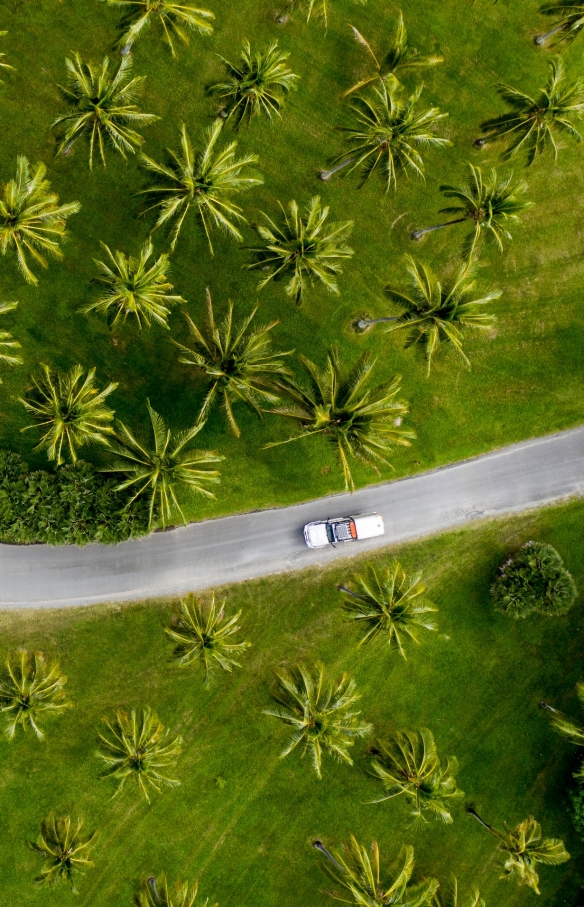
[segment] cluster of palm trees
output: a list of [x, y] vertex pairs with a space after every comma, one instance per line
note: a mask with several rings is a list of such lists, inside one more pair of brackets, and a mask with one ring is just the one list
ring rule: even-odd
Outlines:
[[[334, 679], [320, 662], [311, 667], [301, 664], [276, 672], [272, 706], [263, 711], [292, 730], [281, 759], [296, 750], [308, 757], [319, 780], [325, 758], [353, 765], [350, 752], [355, 743], [372, 735], [374, 725], [362, 719], [355, 681], [346, 674]], [[396, 732], [369, 745], [370, 774], [382, 790], [372, 804], [398, 799], [405, 803], [413, 824], [437, 821], [452, 823], [452, 806], [465, 795], [457, 786], [458, 763], [454, 756], [440, 757], [433, 734], [427, 727]], [[114, 780], [116, 796], [129, 784], [150, 803], [152, 793], [181, 784], [173, 773], [183, 748], [182, 736], [173, 734], [150, 707], [119, 709], [104, 719], [99, 735], [97, 756], [103, 765], [102, 778]], [[416, 639], [417, 629], [436, 629], [431, 615], [438, 609], [426, 598], [420, 573], [408, 577], [400, 564], [395, 561], [379, 572], [372, 566], [339, 588], [349, 623], [361, 621], [365, 634], [358, 645], [382, 641], [405, 658], [405, 642]], [[171, 657], [180, 668], [200, 668], [207, 688], [221, 671], [231, 672], [252, 643], [239, 637], [241, 611], [228, 615], [224, 601], [217, 604], [214, 593], [206, 603], [190, 595], [179, 602], [164, 630], [173, 647]], [[4, 676], [0, 680], [0, 713], [6, 717], [5, 731], [10, 740], [30, 728], [38, 738], [44, 737], [43, 721], [72, 707], [65, 690], [67, 680], [56, 661], [50, 662], [41, 653], [19, 650], [8, 657]], [[414, 850], [406, 848], [405, 868], [381, 883], [377, 844], [373, 843], [372, 856], [353, 838], [350, 846], [333, 855], [319, 840], [313, 843], [329, 859], [329, 871], [355, 904], [431, 905], [439, 884], [435, 878], [410, 886]], [[74, 889], [76, 876], [92, 866], [90, 851], [96, 832], [85, 833], [82, 820], [51, 813], [41, 824], [40, 836], [29, 846], [44, 858], [37, 881], [46, 885], [65, 879]], [[531, 816], [512, 830], [496, 831], [469, 805], [466, 810], [498, 839], [498, 853], [503, 853], [502, 873], [538, 891], [537, 863], [556, 865], [570, 858], [561, 840], [544, 838], [539, 825]], [[581, 744], [584, 732], [548, 706], [555, 726]], [[150, 905], [148, 887], [143, 888], [140, 904]], [[359, 900], [367, 890], [370, 900]]]

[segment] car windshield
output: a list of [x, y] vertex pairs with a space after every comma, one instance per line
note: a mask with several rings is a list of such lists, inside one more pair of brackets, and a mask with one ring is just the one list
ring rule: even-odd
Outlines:
[[328, 541], [332, 544], [336, 541], [333, 528], [331, 524], [327, 522], [326, 527]]

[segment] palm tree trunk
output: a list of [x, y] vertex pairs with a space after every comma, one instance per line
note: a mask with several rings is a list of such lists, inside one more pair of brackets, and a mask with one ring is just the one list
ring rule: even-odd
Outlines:
[[342, 866], [338, 862], [327, 849], [319, 839], [313, 841], [313, 846], [318, 850], [338, 868], [342, 870]]
[[321, 170], [319, 176], [322, 181], [327, 181], [337, 172], [342, 169], [346, 166], [354, 162], [355, 158], [349, 158], [344, 161], [336, 165], [329, 170]]
[[79, 136], [76, 136], [71, 140], [63, 150], [62, 153], [63, 156], [67, 156], [70, 154], [73, 147]]
[[477, 819], [481, 825], [487, 829], [490, 833], [499, 838], [501, 837], [498, 832], [491, 826], [482, 819], [475, 809], [471, 806], [466, 806], [466, 811], [471, 815]]
[[370, 326], [378, 323], [399, 321], [399, 317], [395, 316], [391, 317], [383, 317], [372, 319], [360, 319], [355, 323], [359, 329], [363, 330]]
[[416, 240], [420, 239], [424, 235], [444, 228], [452, 225], [464, 222], [468, 218], [465, 217], [447, 222], [427, 228], [422, 229], [414, 231], [411, 235], [411, 239]]
[[560, 24], [552, 29], [547, 33], [535, 36], [533, 40], [536, 45], [540, 46], [544, 44], [548, 39], [565, 28], [565, 24]]
[[541, 708], [549, 711], [553, 713], [560, 714], [558, 710], [551, 706], [546, 702], [542, 700], [538, 703]]

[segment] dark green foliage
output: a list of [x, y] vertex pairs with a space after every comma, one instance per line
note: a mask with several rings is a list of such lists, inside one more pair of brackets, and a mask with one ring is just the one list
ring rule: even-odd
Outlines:
[[31, 472], [18, 454], [0, 451], [0, 539], [5, 542], [26, 543], [72, 544], [83, 545], [93, 541], [114, 543], [145, 534], [148, 529], [148, 508], [138, 500], [128, 507], [129, 495], [115, 491], [116, 482], [95, 472], [92, 466], [79, 460], [75, 466], [63, 466], [53, 473], [40, 470]]
[[573, 604], [578, 594], [572, 575], [565, 569], [562, 558], [551, 545], [528, 541], [514, 557], [508, 559], [500, 568], [500, 573], [491, 589], [497, 610], [516, 619], [525, 617], [532, 612], [554, 616], [566, 613]]
[[570, 812], [574, 827], [580, 839], [584, 842], [584, 786], [580, 785], [569, 790], [569, 796], [571, 803]]

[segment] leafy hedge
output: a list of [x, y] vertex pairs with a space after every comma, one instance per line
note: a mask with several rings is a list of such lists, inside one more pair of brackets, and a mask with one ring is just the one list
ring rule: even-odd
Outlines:
[[115, 491], [116, 481], [97, 472], [90, 464], [80, 461], [74, 466], [64, 466], [53, 472], [31, 471], [19, 455], [0, 450], [0, 540], [13, 543], [86, 544], [93, 541], [109, 544], [144, 535], [148, 530], [148, 506], [139, 500], [130, 504], [131, 493]]
[[522, 618], [533, 612], [553, 616], [565, 614], [576, 600], [577, 592], [573, 578], [564, 566], [561, 556], [551, 545], [529, 541], [518, 552], [514, 557], [510, 558], [501, 566], [499, 574], [491, 590], [497, 609], [515, 619]]

